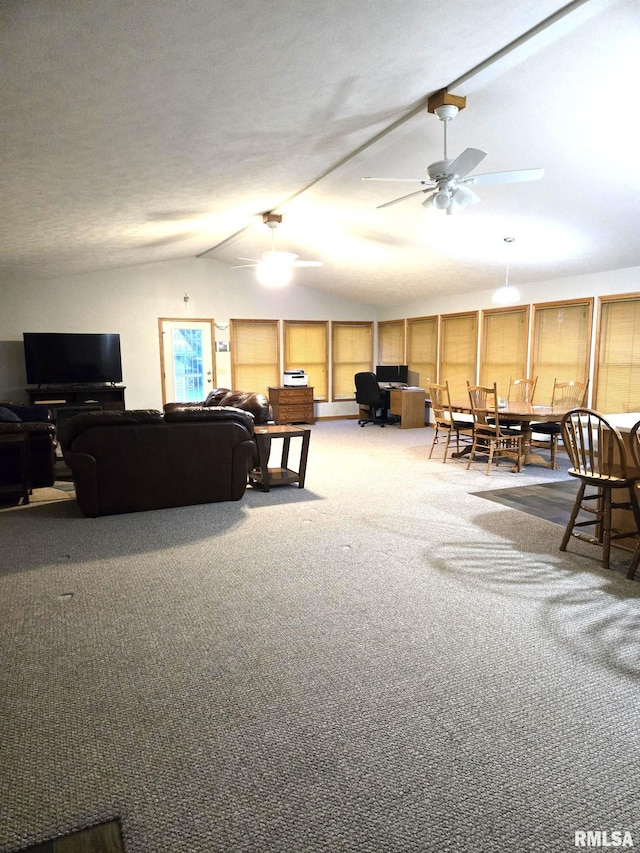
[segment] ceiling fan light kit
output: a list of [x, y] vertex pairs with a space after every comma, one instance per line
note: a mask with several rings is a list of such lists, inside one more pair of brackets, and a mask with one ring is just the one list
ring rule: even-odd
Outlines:
[[275, 230], [282, 221], [282, 215], [269, 212], [263, 213], [262, 222], [271, 229], [271, 250], [263, 253], [262, 260], [246, 258], [240, 258], [240, 260], [246, 260], [251, 262], [246, 264], [236, 265], [233, 269], [251, 267], [256, 268], [256, 277], [261, 284], [273, 287], [284, 286], [291, 281], [294, 267], [316, 267], [323, 266], [323, 261], [308, 261], [300, 260], [297, 254], [275, 250]]
[[444, 146], [443, 159], [435, 161], [427, 167], [428, 180], [423, 179], [364, 178], [362, 180], [403, 181], [415, 181], [421, 185], [420, 189], [379, 205], [378, 209], [384, 208], [420, 194], [428, 194], [421, 204], [426, 208], [433, 207], [450, 215], [480, 201], [479, 197], [469, 187], [478, 184], [496, 184], [538, 180], [545, 174], [542, 169], [517, 170], [474, 175], [469, 175], [487, 155], [481, 149], [467, 148], [455, 160], [448, 157], [448, 125], [466, 105], [466, 98], [450, 94], [445, 89], [428, 98], [428, 111], [434, 114], [443, 124]]

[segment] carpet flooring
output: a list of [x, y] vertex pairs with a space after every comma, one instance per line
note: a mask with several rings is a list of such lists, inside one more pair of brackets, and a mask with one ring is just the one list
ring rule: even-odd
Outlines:
[[640, 845], [640, 762], [640, 584], [599, 566], [597, 549], [579, 541], [560, 553], [560, 527], [547, 520], [477, 496], [478, 492], [543, 485], [566, 479], [566, 472], [533, 467], [514, 475], [505, 466], [486, 477], [484, 466], [428, 458], [430, 430], [405, 430], [320, 421], [312, 429], [306, 486], [247, 491], [242, 501], [91, 519], [82, 516], [72, 498], [0, 511], [0, 852], [11, 853], [102, 822], [119, 819], [126, 853], [556, 853], [575, 850], [576, 832], [628, 831]]

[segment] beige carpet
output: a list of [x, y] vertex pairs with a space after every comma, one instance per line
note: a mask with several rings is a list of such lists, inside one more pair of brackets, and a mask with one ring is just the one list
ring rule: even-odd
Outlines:
[[485, 477], [483, 467], [426, 460], [429, 431], [356, 426], [354, 422], [325, 422], [313, 426], [306, 488], [285, 487], [267, 494], [249, 489], [243, 501], [97, 519], [84, 518], [70, 499], [0, 513], [0, 851], [4, 853], [117, 816], [127, 853], [401, 853], [455, 851], [459, 853], [556, 853], [573, 850], [576, 830], [629, 830], [640, 844], [639, 685], [640, 678], [639, 585], [599, 567], [597, 549], [577, 542], [566, 555], [558, 551], [561, 529], [552, 523], [477, 497], [470, 493], [557, 480], [565, 474], [532, 468], [516, 476], [504, 468]]

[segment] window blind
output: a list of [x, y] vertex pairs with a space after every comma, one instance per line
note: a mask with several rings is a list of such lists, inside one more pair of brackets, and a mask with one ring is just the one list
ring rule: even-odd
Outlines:
[[476, 378], [477, 356], [477, 312], [468, 314], [446, 315], [442, 316], [442, 324], [441, 331], [442, 337], [440, 371], [440, 383], [448, 381], [452, 400], [464, 400], [468, 399], [467, 381], [474, 385]]
[[438, 318], [434, 316], [407, 320], [407, 362], [410, 370], [418, 374], [417, 382], [424, 387], [429, 382], [437, 382], [438, 344]]
[[332, 322], [332, 352], [333, 400], [355, 399], [355, 388], [354, 379], [355, 373], [363, 371], [368, 372], [372, 371], [373, 343], [373, 328], [372, 323], [348, 323]]
[[635, 412], [640, 411], [640, 296], [633, 298], [608, 301], [602, 300], [600, 308], [600, 325], [598, 359], [596, 374], [595, 408], [602, 413]]
[[491, 386], [496, 381], [499, 395], [506, 398], [508, 393], [510, 378], [526, 378], [527, 337], [528, 333], [528, 309], [523, 307], [511, 309], [500, 309], [493, 311], [488, 311], [483, 314], [481, 346], [480, 384]]
[[326, 321], [284, 321], [284, 370], [301, 368], [307, 372], [308, 384], [314, 388], [314, 399], [324, 401], [328, 400], [328, 325]]
[[538, 404], [547, 405], [551, 403], [555, 378], [560, 382], [573, 380], [583, 382], [587, 380], [589, 367], [592, 301], [588, 301], [534, 306], [533, 345], [531, 375], [538, 377], [535, 399]]
[[405, 363], [405, 332], [404, 321], [385, 321], [378, 323], [378, 364], [400, 365]]
[[253, 321], [249, 320], [231, 320], [231, 352], [232, 382], [234, 389], [267, 394], [269, 386], [280, 386], [280, 381], [278, 337], [279, 337], [278, 320]]

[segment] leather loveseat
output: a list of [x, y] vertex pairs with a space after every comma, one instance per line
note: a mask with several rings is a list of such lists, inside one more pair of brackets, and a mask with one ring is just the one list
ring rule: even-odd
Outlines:
[[78, 504], [83, 513], [92, 517], [113, 514], [240, 499], [245, 492], [248, 471], [257, 452], [253, 433], [254, 418], [250, 413], [230, 407], [206, 408], [192, 407], [175, 407], [164, 414], [154, 410], [104, 411], [81, 414], [64, 422], [60, 432], [60, 441], [65, 461], [73, 475]]
[[204, 401], [195, 403], [172, 402], [165, 404], [164, 409], [165, 413], [176, 408], [199, 407], [217, 407], [221, 406], [238, 408], [252, 414], [256, 425], [265, 424], [273, 419], [272, 409], [268, 398], [262, 393], [238, 391], [222, 388], [217, 388], [211, 390]]
[[[29, 476], [31, 489], [52, 486], [55, 481], [55, 426], [51, 419], [50, 411], [46, 406], [40, 405], [31, 406], [7, 402], [0, 402], [0, 436], [26, 432], [28, 436]], [[0, 486], [8, 486], [20, 483], [21, 478], [17, 453], [0, 452]]]

